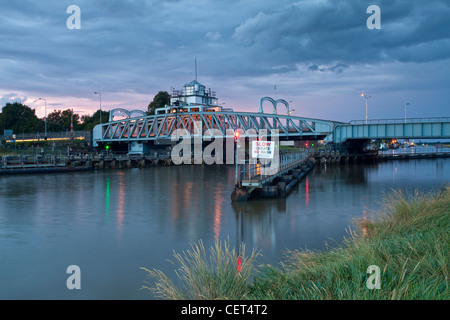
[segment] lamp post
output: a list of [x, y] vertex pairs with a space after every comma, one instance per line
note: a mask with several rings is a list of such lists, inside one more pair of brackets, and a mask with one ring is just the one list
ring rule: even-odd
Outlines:
[[79, 112], [81, 111], [74, 111], [72, 108], [71, 111], [71, 120], [70, 133], [71, 131], [70, 135], [70, 139], [74, 139], [73, 121], [74, 114]]
[[405, 102], [405, 120], [404, 120], [406, 124], [407, 120], [407, 117], [406, 112], [407, 106], [411, 105], [410, 104], [408, 101], [406, 104]]
[[44, 137], [46, 141], [47, 138], [47, 118], [46, 103], [46, 99], [44, 98], [39, 98], [39, 100], [44, 100], [45, 104], [45, 130]]
[[366, 99], [366, 119], [365, 121], [367, 125], [368, 122], [368, 99], [372, 98], [370, 97], [372, 96], [367, 96], [363, 93], [360, 95]]
[[94, 94], [98, 94], [100, 98], [100, 126], [102, 123], [102, 116], [101, 101], [101, 93], [99, 92], [94, 92]]

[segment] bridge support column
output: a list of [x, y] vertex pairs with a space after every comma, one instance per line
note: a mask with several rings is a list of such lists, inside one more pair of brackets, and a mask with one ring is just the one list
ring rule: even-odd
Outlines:
[[239, 202], [247, 201], [249, 196], [249, 195], [248, 191], [244, 188], [235, 188], [232, 193], [231, 196], [231, 200], [234, 201], [241, 201]]
[[281, 198], [285, 198], [286, 196], [286, 182], [282, 181], [283, 182], [278, 182], [277, 187], [277, 197]]

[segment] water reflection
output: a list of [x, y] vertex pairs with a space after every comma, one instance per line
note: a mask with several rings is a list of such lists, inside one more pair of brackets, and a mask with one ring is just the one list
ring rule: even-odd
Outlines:
[[173, 265], [165, 262], [172, 257], [172, 252], [189, 249], [189, 245], [201, 239], [207, 247], [218, 239], [223, 240], [229, 238], [232, 245], [244, 242], [248, 249], [261, 249], [266, 263], [274, 264], [282, 260], [283, 249], [319, 249], [339, 241], [346, 235], [350, 222], [356, 218], [368, 219], [382, 204], [384, 194], [390, 192], [392, 188], [413, 190], [418, 188], [424, 191], [440, 187], [442, 183], [450, 180], [450, 159], [381, 162], [367, 165], [317, 166], [283, 199], [253, 201], [246, 203], [231, 203], [230, 196], [234, 183], [234, 166], [179, 166], [103, 171], [75, 174], [13, 176], [0, 176], [0, 284], [0, 298], [43, 299], [61, 298], [74, 299], [74, 294], [65, 288], [65, 268], [72, 263], [81, 266], [85, 286], [77, 298], [148, 298], [147, 294], [139, 290], [144, 278], [138, 267], [156, 268], [166, 272], [173, 272]]
[[306, 199], [305, 205], [308, 206], [309, 202], [309, 181], [308, 177], [306, 177], [305, 182], [305, 191], [306, 195], [305, 199]]
[[109, 215], [110, 197], [110, 180], [111, 179], [107, 178], [106, 186], [105, 199], [105, 222], [108, 222], [109, 220]]
[[[125, 172], [121, 171], [123, 172], [118, 172], [118, 176], [119, 180], [118, 183], [119, 187], [118, 191], [118, 195], [117, 216], [117, 226], [119, 233], [122, 231], [124, 215], [125, 199], [126, 190], [126, 186], [124, 180], [124, 178]], [[119, 237], [120, 239], [120, 234]]]
[[277, 235], [276, 234], [276, 228], [278, 217], [286, 212], [286, 199], [274, 199], [272, 200], [254, 200], [256, 201], [242, 203], [238, 202], [234, 202], [231, 204], [235, 214], [236, 224], [236, 243], [249, 243], [260, 248], [263, 247], [267, 247], [272, 250], [275, 248]]

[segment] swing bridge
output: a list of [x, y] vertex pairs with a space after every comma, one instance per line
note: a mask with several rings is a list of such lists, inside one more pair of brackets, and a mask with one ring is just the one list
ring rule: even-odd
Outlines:
[[[113, 146], [132, 144], [148, 144], [152, 145], [165, 144], [172, 140], [173, 136], [180, 133], [191, 137], [202, 136], [233, 138], [234, 133], [238, 130], [258, 136], [262, 132], [277, 133], [279, 141], [288, 140], [323, 140], [330, 143], [341, 144], [352, 141], [366, 141], [372, 139], [390, 138], [405, 139], [450, 139], [450, 117], [417, 118], [407, 119], [393, 119], [344, 122], [295, 116], [289, 108], [288, 102], [282, 99], [275, 100], [269, 97], [265, 97], [260, 100], [259, 112], [242, 112], [214, 107], [210, 108], [190, 108], [176, 107], [164, 108], [164, 112], [153, 115], [148, 115], [140, 110], [114, 109], [110, 111], [109, 122], [97, 125], [93, 131], [93, 145], [98, 148], [107, 145]], [[274, 106], [271, 113], [264, 112], [263, 104], [267, 100]], [[277, 111], [278, 104], [284, 104], [286, 108], [286, 113], [282, 114]], [[117, 115], [122, 117], [118, 120], [113, 120]]]

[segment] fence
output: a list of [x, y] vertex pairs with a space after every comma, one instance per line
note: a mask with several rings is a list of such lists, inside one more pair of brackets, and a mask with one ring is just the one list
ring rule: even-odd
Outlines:
[[[63, 131], [59, 132], [47, 132], [46, 136], [48, 140], [62, 140], [79, 139], [83, 139], [87, 141], [91, 141], [92, 131]], [[38, 141], [45, 140], [45, 134], [40, 132], [34, 133], [17, 133], [13, 135], [0, 135], [0, 141], [11, 141], [11, 142], [15, 141], [19, 142], [24, 141]]]
[[241, 165], [241, 170], [239, 170], [239, 176], [237, 177], [239, 182], [245, 180], [251, 181], [252, 180], [264, 180], [269, 176], [271, 176], [289, 169], [303, 162], [307, 157], [309, 153], [306, 150], [301, 152], [289, 153], [279, 153], [279, 156], [275, 155], [273, 159], [258, 159], [254, 158], [246, 159]]

